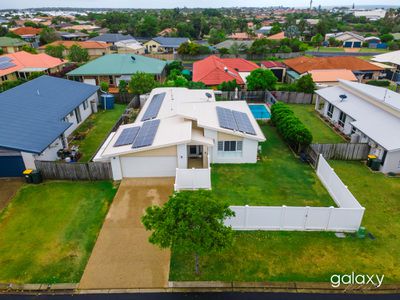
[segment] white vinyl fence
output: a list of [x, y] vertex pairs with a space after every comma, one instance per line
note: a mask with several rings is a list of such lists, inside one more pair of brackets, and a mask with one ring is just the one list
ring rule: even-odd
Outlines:
[[284, 206], [280, 207], [270, 206], [233, 206], [229, 207], [235, 212], [235, 217], [226, 220], [224, 224], [232, 226], [233, 230], [278, 230], [323, 231], [346, 232], [352, 232], [357, 231], [361, 224], [363, 216], [365, 210], [358, 202], [322, 156], [320, 156], [317, 171], [318, 176], [323, 183], [338, 206], [339, 207], [296, 207]]
[[180, 169], [176, 168], [176, 174], [174, 187], [175, 191], [184, 190], [207, 189], [211, 189], [211, 168], [195, 169], [196, 168], [190, 169]]

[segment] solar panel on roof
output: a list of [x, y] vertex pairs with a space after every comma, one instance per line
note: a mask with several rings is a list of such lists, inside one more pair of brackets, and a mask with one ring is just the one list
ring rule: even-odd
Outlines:
[[157, 94], [153, 96], [149, 105], [141, 120], [144, 121], [145, 121], [156, 118], [157, 116], [163, 101], [165, 97], [166, 93], [165, 92], [163, 93]]
[[5, 62], [10, 62], [11, 60], [12, 59], [6, 56], [2, 56], [4, 57], [0, 57], [0, 63]]
[[236, 122], [239, 131], [253, 135], [256, 135], [256, 133], [253, 127], [247, 114], [242, 112], [236, 111], [233, 110], [232, 112]]
[[132, 146], [132, 148], [139, 148], [143, 147], [150, 146], [152, 145], [160, 123], [160, 119], [156, 119], [158, 120], [155, 120], [144, 122]]
[[216, 107], [217, 113], [218, 118], [220, 127], [233, 130], [238, 130], [238, 128], [235, 120], [231, 110], [224, 108], [220, 107]]
[[131, 128], [127, 128], [122, 131], [115, 144], [114, 143], [114, 147], [115, 147], [132, 144], [134, 141], [140, 129], [140, 127], [133, 127]]
[[3, 70], [16, 66], [14, 63], [10, 62], [1, 62], [0, 65], [0, 70]]

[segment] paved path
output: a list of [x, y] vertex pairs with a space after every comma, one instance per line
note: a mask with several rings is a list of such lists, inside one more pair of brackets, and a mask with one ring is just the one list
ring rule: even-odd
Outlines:
[[22, 185], [24, 181], [20, 178], [12, 179], [3, 178], [5, 179], [0, 179], [0, 211], [5, 208], [14, 195], [16, 194]]
[[140, 179], [124, 179], [121, 184], [111, 206], [79, 285], [79, 289], [146, 288], [156, 288], [167, 287], [169, 272], [170, 254], [169, 250], [161, 250], [148, 242], [149, 233], [144, 228], [140, 220], [147, 206], [163, 204], [173, 192], [174, 178], [142, 178]]

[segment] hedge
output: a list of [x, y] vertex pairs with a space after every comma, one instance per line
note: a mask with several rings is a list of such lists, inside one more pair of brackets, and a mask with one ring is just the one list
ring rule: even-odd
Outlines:
[[276, 126], [278, 132], [289, 146], [297, 152], [299, 152], [304, 148], [310, 145], [312, 142], [313, 137], [309, 129], [297, 118], [292, 110], [288, 106], [280, 102], [278, 102], [271, 106], [271, 121], [274, 126]]
[[382, 87], [389, 87], [390, 85], [390, 81], [386, 80], [371, 80], [367, 82], [366, 83], [366, 84]]

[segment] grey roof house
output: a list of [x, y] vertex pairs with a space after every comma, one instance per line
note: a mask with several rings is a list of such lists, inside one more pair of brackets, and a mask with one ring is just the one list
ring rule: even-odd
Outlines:
[[190, 38], [170, 37], [157, 37], [153, 38], [149, 41], [144, 44], [144, 45], [149, 53], [158, 53], [173, 52], [177, 50], [181, 44], [188, 42], [190, 42]]
[[92, 41], [96, 41], [110, 43], [114, 45], [117, 42], [124, 40], [129, 40], [134, 38], [129, 34], [125, 35], [117, 33], [107, 33], [100, 35], [89, 40]]
[[98, 87], [64, 79], [47, 76], [42, 76], [0, 94], [0, 104], [2, 108], [0, 112], [0, 166], [0, 177], [21, 176], [22, 169], [35, 169], [35, 160], [57, 160], [57, 150], [67, 147], [67, 137], [92, 113], [90, 101], [98, 101], [97, 94]]

